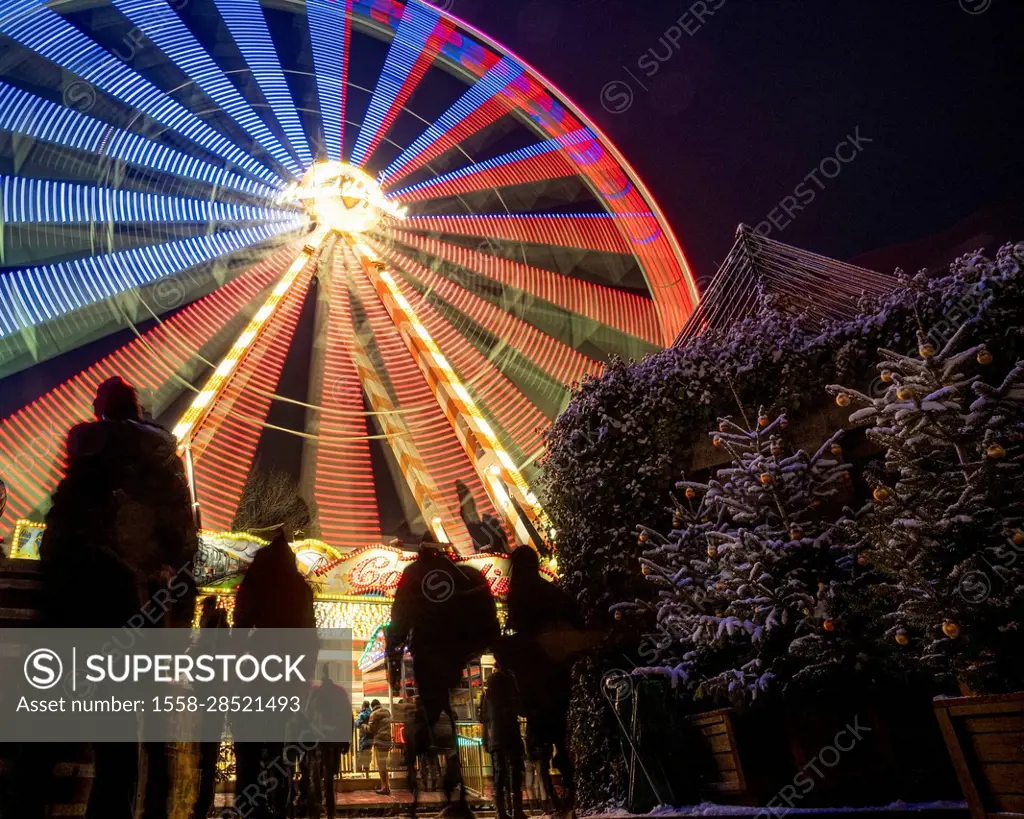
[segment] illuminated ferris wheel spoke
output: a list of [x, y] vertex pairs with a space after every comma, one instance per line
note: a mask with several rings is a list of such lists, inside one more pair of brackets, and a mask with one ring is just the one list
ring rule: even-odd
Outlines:
[[488, 418], [489, 425], [503, 448], [516, 457], [511, 460], [520, 463], [526, 462], [543, 447], [541, 431], [549, 421], [540, 411], [501, 370], [498, 366], [466, 339], [465, 328], [460, 328], [443, 316], [439, 310], [419, 293], [407, 282], [396, 277], [401, 290], [447, 360], [467, 393], [483, 416]]
[[585, 281], [490, 254], [402, 230], [393, 230], [390, 235], [396, 241], [434, 257], [563, 309], [574, 315], [581, 316], [654, 345], [660, 344], [660, 331], [653, 301], [649, 298]]
[[89, 39], [45, 4], [45, 0], [12, 0], [0, 20], [0, 33], [6, 34], [22, 45], [78, 76], [92, 85], [209, 151], [232, 162], [265, 182], [276, 184], [281, 177], [260, 163], [164, 92], [132, 70], [123, 62]]
[[7, 297], [0, 306], [0, 338], [15, 333], [85, 306], [190, 269], [195, 266], [252, 246], [300, 225], [299, 219], [288, 222], [219, 233], [74, 260], [0, 275], [0, 285]]
[[593, 214], [549, 215], [523, 214], [411, 216], [402, 224], [408, 229], [544, 245], [621, 254], [630, 254], [632, 250], [615, 225], [615, 217], [602, 213]]
[[579, 169], [564, 155], [564, 146], [574, 140], [589, 139], [589, 132], [581, 131], [576, 135], [550, 140], [453, 171], [388, 193], [389, 198], [401, 202], [421, 201], [490, 189], [575, 176]]
[[278, 162], [295, 176], [301, 176], [302, 169], [188, 29], [169, 5], [148, 0], [113, 0], [114, 5], [188, 77], [213, 101]]
[[351, 334], [351, 354], [360, 385], [386, 436], [387, 442], [397, 462], [425, 524], [429, 527], [440, 542], [453, 542], [460, 553], [469, 554], [473, 552], [472, 540], [463, 520], [449, 508], [442, 493], [419, 451], [408, 424], [386, 388], [381, 374], [371, 360], [370, 353], [357, 334]]
[[454, 147], [507, 114], [512, 107], [502, 92], [523, 73], [524, 67], [504, 56], [500, 61], [475, 83], [443, 114], [432, 124], [381, 173], [380, 182], [386, 190], [406, 176]]
[[274, 189], [254, 180], [236, 174], [136, 134], [115, 128], [100, 120], [0, 82], [0, 129], [54, 145], [75, 149], [91, 155], [101, 155], [144, 169], [173, 175], [189, 181], [228, 189], [234, 192], [269, 198], [275, 195]]
[[231, 380], [192, 440], [193, 458], [197, 489], [205, 525], [220, 531], [230, 531], [271, 405], [271, 398], [278, 384], [297, 325], [310, 280], [307, 266], [286, 295], [270, 320], [268, 328], [253, 343], [249, 352], [232, 375]]
[[4, 222], [8, 224], [131, 223], [181, 223], [225, 224], [254, 223], [265, 226], [283, 222], [294, 222], [297, 213], [292, 211], [146, 193], [130, 190], [98, 187], [56, 181], [0, 176], [0, 203], [3, 209]]
[[371, 99], [352, 153], [351, 162], [362, 167], [371, 157], [433, 62], [442, 46], [454, 30], [453, 24], [428, 5], [410, 1], [405, 7], [379, 79]]
[[[515, 495], [525, 492], [525, 482], [491, 425], [486, 421], [479, 404], [458, 374], [460, 370], [467, 375], [485, 372], [493, 377], [490, 382], [483, 382], [480, 389], [483, 397], [497, 396], [490, 408], [500, 422], [505, 422], [512, 438], [525, 433], [523, 428], [516, 428], [514, 412], [507, 412], [500, 399], [518, 390], [459, 334], [450, 335], [451, 324], [446, 326], [433, 307], [407, 283], [378, 268], [376, 255], [368, 246], [356, 243], [354, 248], [386, 309], [403, 337], [451, 424], [482, 478], [488, 482], [488, 491], [519, 534], [523, 533], [519, 515], [509, 503], [509, 490]], [[536, 413], [538, 428], [546, 421], [529, 401], [522, 397], [522, 414]], [[450, 342], [449, 348], [455, 358], [454, 366], [441, 351], [442, 340], [434, 333], [444, 333]]]
[[303, 464], [303, 485], [310, 489], [317, 504], [322, 534], [332, 543], [342, 547], [356, 547], [380, 539], [381, 533], [368, 437], [369, 432], [367, 420], [362, 414], [363, 404], [360, 380], [352, 359], [352, 348], [355, 340], [348, 282], [350, 253], [342, 240], [334, 244], [329, 281], [320, 280], [321, 296], [327, 299], [326, 333], [321, 372], [311, 372], [311, 389], [317, 389], [321, 410], [313, 420], [317, 439], [304, 441]]
[[564, 390], [566, 385], [579, 380], [587, 373], [598, 374], [603, 366], [560, 341], [546, 334], [514, 315], [512, 311], [502, 309], [468, 290], [456, 282], [443, 277], [401, 253], [375, 244], [375, 248], [380, 255], [398, 268], [409, 273], [434, 295], [469, 318], [482, 329], [506, 343], [525, 359], [552, 378]]
[[351, 48], [351, 0], [307, 0], [306, 4], [310, 39], [312, 46], [325, 147], [328, 160], [340, 161], [344, 159], [344, 125], [346, 118], [349, 63]]
[[424, 378], [419, 366], [401, 335], [396, 333], [392, 319], [379, 298], [372, 282], [365, 276], [358, 276], [355, 281], [359, 302], [363, 310], [390, 389], [401, 409], [405, 410], [410, 421], [412, 440], [438, 484], [444, 486], [447, 497], [451, 498], [454, 482], [460, 482], [468, 488], [480, 514], [500, 514], [483, 486], [482, 479], [464, 454], [448, 418], [441, 409], [428, 382]]
[[220, 14], [244, 58], [278, 122], [300, 160], [303, 170], [308, 168], [314, 163], [305, 131], [292, 97], [268, 27], [259, 0], [214, 0]]
[[[90, 419], [91, 403], [97, 385], [113, 375], [122, 375], [145, 392], [165, 402], [152, 407], [156, 412], [183, 389], [175, 376], [187, 368], [195, 354], [223, 329], [225, 321], [237, 316], [258, 292], [280, 274], [280, 265], [295, 256], [287, 250], [264, 262], [134, 339], [94, 365], [0, 422], [0, 449], [12, 463], [24, 467], [24, 477], [9, 488], [9, 508], [14, 519], [33, 518], [42, 507], [59, 479], [63, 463], [63, 436], [76, 422]], [[38, 441], [44, 441], [46, 446], [35, 446]]]

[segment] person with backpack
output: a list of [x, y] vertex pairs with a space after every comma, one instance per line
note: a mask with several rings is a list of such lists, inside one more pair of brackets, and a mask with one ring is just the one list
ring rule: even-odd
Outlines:
[[[463, 563], [455, 563], [441, 545], [424, 536], [416, 559], [403, 571], [396, 589], [386, 636], [389, 681], [396, 697], [401, 684], [401, 663], [407, 645], [413, 659], [413, 672], [428, 728], [433, 738], [445, 735], [436, 727], [443, 713], [449, 718], [452, 739], [443, 749], [447, 755], [444, 783], [447, 814], [458, 812], [470, 816], [455, 737], [455, 720], [450, 697], [451, 690], [460, 685], [465, 666], [498, 642], [500, 630], [494, 598], [482, 573]], [[460, 799], [453, 804], [452, 795], [457, 785]]]
[[368, 775], [372, 760], [373, 742], [373, 737], [360, 729], [368, 722], [372, 712], [370, 701], [364, 701], [360, 711], [355, 720], [355, 728], [358, 733], [357, 756], [357, 767], [359, 772]]

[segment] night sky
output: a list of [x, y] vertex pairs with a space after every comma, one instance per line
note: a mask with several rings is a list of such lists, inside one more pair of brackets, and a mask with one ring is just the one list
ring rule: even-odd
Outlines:
[[[604, 129], [644, 179], [668, 216], [698, 277], [709, 277], [730, 246], [737, 223], [758, 224], [859, 125], [862, 150], [822, 189], [809, 182], [816, 195], [802, 212], [792, 210], [791, 225], [780, 210], [773, 238], [842, 258], [932, 235], [983, 209], [1008, 202], [1019, 213], [1019, 195], [1024, 177], [1020, 155], [1024, 118], [1024, 1], [1007, 0], [708, 0], [704, 3], [641, 0], [445, 0], [451, 11], [500, 41], [546, 75]], [[615, 114], [602, 106], [602, 90], [616, 81], [605, 94], [612, 109], [629, 99], [621, 83], [628, 82], [634, 95], [629, 109]], [[698, 20], [702, 7], [714, 12]]]

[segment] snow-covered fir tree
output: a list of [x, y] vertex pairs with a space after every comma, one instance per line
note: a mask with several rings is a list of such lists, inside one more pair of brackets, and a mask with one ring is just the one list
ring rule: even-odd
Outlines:
[[[649, 664], [642, 673], [667, 675], [694, 694], [737, 702], [814, 685], [814, 677], [839, 670], [848, 651], [836, 594], [851, 579], [856, 555], [837, 526], [849, 488], [848, 466], [843, 461], [838, 432], [811, 454], [788, 446], [786, 415], [770, 418], [762, 412], [754, 423], [743, 423], [723, 417], [712, 440], [732, 461], [707, 483], [683, 480], [677, 486], [684, 493], [674, 508], [674, 529], [666, 536], [642, 527], [639, 538], [650, 545], [641, 561], [644, 574], [659, 590], [655, 606], [658, 634], [641, 646], [641, 658]], [[615, 609], [644, 608], [650, 604], [640, 602]]]
[[857, 524], [865, 539], [860, 560], [869, 566], [876, 579], [869, 604], [884, 627], [884, 639], [907, 668], [922, 667], [973, 690], [992, 691], [1024, 689], [1024, 471], [1024, 361], [998, 363], [998, 345], [969, 344], [973, 322], [964, 323], [941, 348], [922, 330], [917, 355], [903, 355], [883, 349], [878, 367], [884, 391], [877, 398], [838, 386], [829, 387], [840, 406], [859, 404], [850, 421], [870, 425], [866, 436], [885, 451], [885, 468], [877, 476], [872, 502], [862, 511]]

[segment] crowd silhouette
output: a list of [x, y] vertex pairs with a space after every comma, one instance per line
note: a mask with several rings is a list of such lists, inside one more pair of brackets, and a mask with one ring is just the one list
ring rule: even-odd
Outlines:
[[[373, 761], [380, 780], [378, 795], [390, 796], [389, 760], [396, 722], [403, 726], [405, 767], [415, 815], [420, 799], [419, 781], [444, 790], [444, 816], [471, 816], [461, 767], [452, 691], [462, 686], [464, 670], [490, 652], [497, 663], [486, 683], [479, 712], [486, 747], [494, 762], [495, 804], [499, 819], [523, 819], [523, 773], [527, 757], [537, 765], [553, 809], [571, 809], [573, 789], [566, 721], [570, 696], [570, 666], [584, 628], [572, 599], [541, 574], [537, 551], [521, 546], [513, 551], [505, 634], [500, 626], [496, 601], [484, 576], [426, 536], [398, 582], [386, 634], [387, 674], [394, 699], [400, 699], [394, 715], [378, 700], [367, 701], [353, 718], [350, 696], [323, 670], [319, 686], [296, 681], [293, 692], [306, 706], [304, 716], [315, 721], [341, 718], [356, 737], [358, 770], [368, 773]], [[96, 420], [74, 426], [67, 438], [67, 468], [53, 499], [40, 552], [44, 582], [43, 619], [45, 626], [120, 628], [146, 611], [146, 627], [190, 629], [198, 596], [190, 569], [198, 551], [197, 525], [190, 490], [173, 435], [143, 416], [135, 389], [118, 377], [100, 384], [94, 403]], [[224, 815], [284, 819], [298, 798], [307, 816], [335, 816], [335, 781], [349, 743], [323, 741], [290, 760], [284, 728], [252, 734], [252, 728], [220, 715], [206, 715], [210, 736], [230, 728], [237, 765], [234, 805]], [[234, 651], [258, 651], [253, 641], [265, 629], [295, 629], [302, 643], [293, 648], [306, 656], [303, 679], [314, 680], [318, 653], [313, 590], [298, 567], [285, 530], [276, 531], [270, 544], [257, 552], [237, 589], [232, 625], [214, 596], [202, 601], [196, 651], [209, 653], [230, 642]], [[168, 818], [174, 776], [168, 743], [97, 743], [93, 745], [95, 776], [88, 802], [86, 819], [135, 819], [142, 752], [147, 761], [143, 819]], [[25, 768], [18, 819], [43, 819], [47, 778], [53, 761], [38, 747], [19, 756]], [[199, 742], [193, 817], [206, 817], [212, 812], [220, 742]], [[474, 531], [477, 548], [507, 547], [477, 515], [470, 499], [463, 497], [463, 514]], [[415, 694], [402, 691], [405, 652], [411, 655]], [[564, 794], [557, 795], [550, 774], [552, 763], [561, 772]], [[301, 785], [277, 774], [299, 764]], [[167, 602], [155, 616], [150, 602], [163, 591]], [[267, 721], [285, 721], [285, 715], [267, 715]], [[525, 716], [525, 744], [519, 726]], [[199, 693], [217, 695], [209, 685]]]

